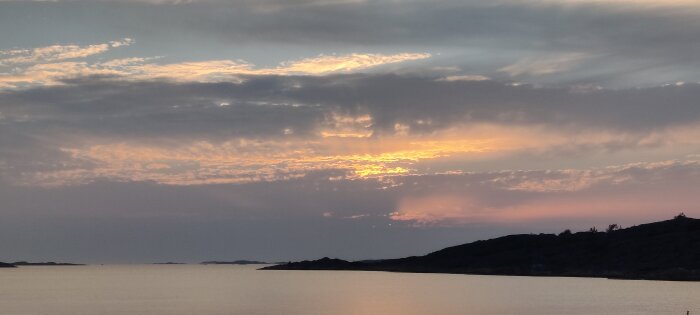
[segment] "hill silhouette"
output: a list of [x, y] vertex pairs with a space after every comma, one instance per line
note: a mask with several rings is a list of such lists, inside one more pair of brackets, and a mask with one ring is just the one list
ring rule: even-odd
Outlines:
[[15, 268], [16, 266], [12, 264], [0, 262], [0, 268]]
[[234, 261], [208, 261], [202, 262], [199, 264], [208, 265], [244, 265], [263, 264], [268, 264], [268, 263], [260, 261], [246, 260], [236, 260]]
[[67, 263], [47, 262], [33, 262], [20, 261], [12, 263], [15, 266], [84, 266], [84, 264]]
[[586, 232], [571, 233], [567, 230], [560, 234], [532, 234], [512, 235], [450, 247], [426, 255], [395, 259], [350, 262], [345, 260], [325, 258], [313, 261], [294, 262], [261, 268], [267, 270], [351, 270], [494, 275], [595, 277], [660, 280], [700, 280], [700, 220], [689, 218], [682, 214], [673, 219], [621, 229], [616, 225], [611, 225], [607, 232], [599, 232], [594, 229]]

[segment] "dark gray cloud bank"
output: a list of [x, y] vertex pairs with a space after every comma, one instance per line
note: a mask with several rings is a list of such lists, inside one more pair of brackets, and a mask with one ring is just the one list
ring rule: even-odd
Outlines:
[[[325, 115], [333, 112], [355, 116], [367, 114], [373, 118], [372, 130], [379, 133], [392, 131], [397, 123], [410, 126], [414, 132], [430, 132], [461, 124], [493, 123], [511, 125], [541, 125], [572, 130], [603, 129], [625, 133], [646, 133], [665, 128], [697, 123], [700, 118], [700, 109], [697, 105], [700, 89], [698, 84], [671, 85], [660, 87], [612, 90], [608, 89], [551, 88], [509, 84], [495, 81], [442, 81], [439, 77], [384, 74], [355, 74], [316, 77], [272, 76], [250, 76], [242, 83], [175, 83], [159, 81], [133, 82], [100, 78], [90, 78], [66, 81], [66, 85], [0, 93], [1, 127], [28, 133], [53, 131], [96, 134], [107, 136], [177, 137], [210, 138], [280, 136], [285, 128], [292, 128], [300, 135], [312, 134], [322, 125]], [[433, 122], [419, 125], [419, 120]]]
[[[700, 118], [700, 107], [696, 105], [700, 95], [700, 86], [692, 84], [621, 90], [585, 90], [566, 88], [539, 88], [527, 85], [518, 86], [492, 81], [440, 81], [437, 77], [357, 74], [317, 77], [257, 76], [240, 83], [203, 83], [133, 82], [110, 79], [90, 78], [67, 81], [66, 85], [0, 93], [0, 172], [16, 176], [38, 171], [65, 170], [90, 167], [89, 161], [71, 159], [61, 148], [78, 148], [85, 145], [122, 141], [171, 146], [194, 141], [207, 141], [215, 144], [234, 139], [285, 140], [316, 139], [334, 113], [352, 116], [369, 115], [372, 119], [371, 130], [375, 139], [395, 135], [397, 123], [408, 127], [413, 135], [427, 135], [457, 126], [469, 126], [487, 123], [511, 127], [542, 127], [552, 133], [573, 136], [581, 132], [604, 131], [618, 135], [629, 135], [625, 140], [555, 148], [562, 153], [585, 155], [594, 151], [632, 149], [642, 146], [640, 139], [657, 132], [675, 128], [696, 126]], [[661, 138], [645, 145], [662, 145], [665, 140]]]
[[[317, 77], [263, 76], [248, 77], [243, 83], [178, 83], [159, 81], [134, 82], [111, 78], [85, 78], [66, 81], [66, 85], [0, 92], [0, 173], [16, 181], [33, 173], [95, 168], [94, 161], [73, 158], [61, 148], [76, 148], [105, 143], [110, 144], [123, 142], [173, 147], [199, 141], [217, 144], [236, 139], [286, 141], [319, 140], [321, 130], [333, 124], [333, 114], [353, 116], [369, 115], [373, 121], [367, 128], [378, 141], [396, 135], [396, 124], [408, 127], [413, 136], [429, 136], [452, 127], [466, 127], [490, 124], [506, 127], [543, 128], [549, 133], [573, 137], [581, 133], [604, 131], [618, 138], [587, 143], [571, 142], [552, 147], [546, 152], [527, 152], [511, 158], [506, 168], [526, 168], [547, 154], [554, 154], [559, 161], [580, 157], [599, 158], [593, 154], [662, 146], [671, 140], [662, 137], [647, 141], [649, 135], [684, 127], [693, 129], [700, 119], [700, 109], [697, 105], [700, 89], [697, 84], [620, 90], [564, 88], [542, 88], [489, 81], [441, 81], [438, 77], [383, 74], [355, 74]], [[637, 153], [636, 162], [645, 160], [643, 154]], [[557, 167], [577, 167], [577, 165], [563, 163]], [[694, 153], [691, 146], [683, 154]]]
[[[119, 1], [90, 2], [86, 1], [65, 1], [61, 2], [3, 2], [0, 17], [0, 28], [16, 30], [3, 34], [2, 40], [12, 46], [31, 47], [60, 42], [76, 42], [76, 37], [93, 42], [101, 42], [108, 38], [134, 37], [139, 44], [129, 50], [149, 56], [168, 56], [181, 61], [184, 52], [204, 58], [214, 56], [250, 59], [259, 64], [272, 63], [290, 58], [280, 55], [280, 51], [290, 52], [297, 57], [311, 54], [356, 51], [425, 51], [439, 55], [431, 62], [436, 66], [457, 66], [463, 70], [501, 79], [511, 78], [502, 69], [512, 64], [554, 61], [576, 53], [578, 58], [545, 75], [529, 72], [516, 72], [515, 79], [550, 84], [598, 84], [624, 87], [647, 86], [679, 81], [697, 82], [700, 16], [697, 6], [666, 4], [651, 6], [626, 3], [590, 3], [494, 1], [323, 1], [277, 1], [247, 2], [194, 1], [190, 3]], [[221, 53], [196, 47], [216, 47]]]

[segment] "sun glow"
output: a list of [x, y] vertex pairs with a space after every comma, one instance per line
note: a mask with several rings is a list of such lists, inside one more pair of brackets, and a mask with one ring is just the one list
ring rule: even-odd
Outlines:
[[[584, 134], [574, 137], [550, 133], [544, 130], [488, 125], [454, 128], [429, 134], [413, 134], [409, 132], [375, 135], [372, 128], [372, 118], [366, 115], [354, 116], [331, 115], [317, 137], [298, 137], [288, 130], [279, 138], [257, 139], [237, 138], [222, 142], [194, 141], [174, 144], [170, 141], [128, 142], [106, 143], [102, 140], [82, 146], [62, 148], [78, 166], [68, 169], [27, 173], [21, 182], [25, 185], [60, 185], [85, 183], [101, 178], [126, 181], [148, 181], [172, 185], [189, 185], [219, 183], [240, 183], [286, 180], [303, 177], [310, 173], [330, 170], [341, 171], [344, 179], [363, 179], [402, 175], [419, 175], [470, 171], [468, 161], [513, 155], [524, 150], [546, 152], [553, 149], [561, 150], [563, 144], [575, 144], [585, 147], [632, 141], [636, 143], [654, 142], [658, 135], [652, 135], [639, 139], [629, 139], [603, 132]], [[512, 191], [542, 191], [575, 190], [590, 186], [588, 178], [601, 179], [595, 174], [574, 173], [543, 181], [520, 181], [511, 184], [508, 178], [499, 179]], [[695, 133], [683, 128], [679, 142]]]
[[97, 144], [79, 148], [62, 149], [75, 160], [91, 166], [83, 168], [40, 173], [29, 179], [28, 183], [39, 183], [45, 185], [79, 183], [100, 178], [109, 178], [121, 180], [152, 181], [165, 184], [184, 185], [214, 183], [242, 183], [254, 181], [282, 180], [300, 177], [310, 172], [326, 170], [342, 170], [346, 172], [345, 178], [354, 179], [413, 174], [415, 164], [422, 161], [438, 159], [456, 154], [478, 154], [492, 151], [499, 147], [497, 141], [490, 139], [464, 139], [405, 137], [373, 138], [363, 137], [342, 137], [334, 136], [308, 140], [250, 140], [242, 139], [220, 143], [200, 141], [174, 147], [131, 143]]

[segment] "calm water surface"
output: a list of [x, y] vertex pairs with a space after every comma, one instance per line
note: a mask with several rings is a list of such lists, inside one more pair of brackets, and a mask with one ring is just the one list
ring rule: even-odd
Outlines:
[[258, 271], [252, 266], [146, 265], [119, 266], [29, 267], [13, 269], [0, 269], [0, 315], [190, 315], [279, 314], [302, 315], [399, 314], [403, 315], [482, 314], [685, 314], [687, 310], [700, 315], [700, 283], [663, 282], [568, 278], [546, 278], [362, 272], [290, 271]]

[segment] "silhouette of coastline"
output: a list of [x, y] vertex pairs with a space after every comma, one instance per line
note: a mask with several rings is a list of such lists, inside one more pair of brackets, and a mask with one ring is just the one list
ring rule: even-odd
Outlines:
[[0, 262], [0, 268], [16, 268], [16, 266], [12, 264]]
[[155, 265], [184, 265], [187, 263], [173, 262], [161, 262], [157, 263], [152, 263]]
[[84, 264], [68, 263], [47, 262], [35, 262], [37, 263], [22, 261], [18, 261], [18, 262], [11, 263], [16, 266], [84, 266]]
[[201, 263], [201, 264], [206, 265], [245, 265], [264, 264], [269, 264], [266, 262], [259, 261], [245, 260], [237, 260], [233, 261], [206, 261]]
[[293, 262], [260, 268], [264, 270], [348, 270], [491, 275], [594, 277], [633, 279], [687, 281], [700, 281], [700, 220], [689, 218], [682, 214], [673, 219], [621, 229], [616, 225], [611, 225], [606, 232], [599, 232], [594, 228], [585, 232], [572, 233], [568, 230], [558, 234], [530, 234], [512, 235], [450, 247], [423, 256], [367, 261], [349, 261], [327, 258], [311, 261]]

